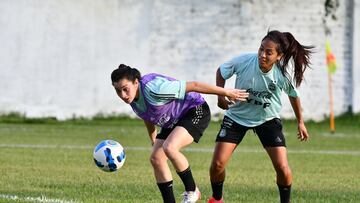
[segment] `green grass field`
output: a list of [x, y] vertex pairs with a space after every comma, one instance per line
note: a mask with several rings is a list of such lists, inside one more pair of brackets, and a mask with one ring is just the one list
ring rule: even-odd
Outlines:
[[[98, 202], [151, 202], [158, 203], [162, 202], [160, 194], [154, 180], [151, 166], [148, 160], [151, 146], [142, 121], [123, 118], [108, 119], [78, 120], [59, 122], [49, 119], [26, 119], [8, 116], [0, 118], [0, 202], [8, 203], [17, 202], [56, 202], [60, 203], [81, 202], [87, 203]], [[335, 134], [328, 133], [328, 121], [320, 123], [308, 122], [307, 125], [311, 138], [308, 143], [301, 143], [296, 138], [296, 124], [292, 121], [284, 121], [284, 130], [286, 134], [289, 160], [293, 173], [293, 183], [292, 202], [328, 202], [360, 202], [360, 116], [347, 115], [335, 120], [337, 129]], [[234, 154], [227, 168], [227, 178], [225, 184], [225, 199], [227, 203], [250, 202], [279, 202], [277, 188], [275, 184], [275, 174], [270, 161], [257, 138], [253, 133], [249, 132]], [[201, 203], [205, 201], [211, 194], [208, 171], [211, 159], [214, 142], [219, 126], [219, 122], [212, 122], [199, 144], [193, 144], [184, 151], [190, 162], [194, 175], [203, 197]], [[119, 141], [126, 149], [127, 158], [124, 166], [117, 173], [105, 173], [98, 169], [93, 162], [92, 155], [93, 149], [97, 143], [105, 139], [113, 139]], [[173, 169], [175, 195], [179, 201], [184, 188]]]

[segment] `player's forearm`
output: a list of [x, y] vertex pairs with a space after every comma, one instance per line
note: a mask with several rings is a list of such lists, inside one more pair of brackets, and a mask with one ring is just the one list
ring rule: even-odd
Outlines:
[[190, 92], [193, 91], [206, 94], [215, 94], [221, 96], [226, 96], [226, 91], [223, 89], [225, 85], [225, 81], [221, 75], [220, 70], [220, 68], [217, 69], [216, 78], [216, 86], [210, 85], [204, 83], [196, 82], [187, 82], [186, 87], [186, 92]]
[[186, 85], [186, 92], [196, 92], [206, 94], [214, 94], [219, 95], [226, 96], [226, 92], [225, 89], [217, 86], [211, 85], [205, 83], [197, 82], [187, 82]]
[[144, 121], [144, 123], [147, 129], [150, 140], [153, 141], [155, 140], [157, 134], [156, 127], [152, 124], [146, 121]]
[[301, 105], [300, 98], [298, 97], [294, 98], [296, 97], [290, 97], [289, 95], [289, 99], [292, 106], [294, 112], [297, 119], [298, 123], [302, 123], [303, 121], [303, 119], [301, 109]]

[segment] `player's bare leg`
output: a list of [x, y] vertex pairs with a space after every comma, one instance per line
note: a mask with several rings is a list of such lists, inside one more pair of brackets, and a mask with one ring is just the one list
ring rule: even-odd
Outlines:
[[288, 164], [286, 147], [267, 147], [266, 150], [273, 164], [277, 177], [277, 184], [279, 188], [281, 203], [286, 203], [290, 202], [290, 198], [292, 179], [292, 173], [290, 168]]
[[150, 161], [153, 167], [156, 180], [157, 184], [162, 195], [163, 201], [167, 203], [174, 203], [175, 199], [172, 185], [173, 181], [170, 169], [167, 162], [168, 159], [162, 147], [165, 140], [157, 139], [156, 138], [150, 158]]
[[210, 168], [210, 179], [212, 187], [212, 192], [213, 192], [212, 196], [209, 200], [208, 202], [221, 202], [223, 201], [222, 197], [223, 183], [225, 179], [225, 168], [227, 164], [230, 159], [233, 152], [237, 146], [237, 145], [233, 143], [221, 142], [217, 142], [215, 148], [213, 155], [212, 162]]
[[172, 180], [172, 177], [170, 169], [167, 162], [168, 159], [163, 149], [163, 146], [164, 140], [158, 139], [156, 139], [154, 144], [152, 152], [150, 157], [150, 161], [154, 169], [154, 174], [157, 182], [166, 182]]
[[174, 167], [178, 172], [186, 170], [189, 166], [188, 160], [186, 158], [180, 151], [183, 148], [189, 145], [193, 142], [193, 138], [188, 132], [185, 128], [178, 126], [173, 130], [165, 141], [163, 145], [164, 152], [172, 163]]
[[215, 148], [210, 169], [210, 178], [212, 182], [217, 182], [226, 180], [225, 179], [225, 168], [231, 156], [237, 145], [233, 143], [219, 142], [217, 142]]
[[183, 194], [183, 198], [182, 202], [196, 202], [201, 196], [200, 192], [196, 186], [188, 161], [184, 155], [179, 151], [183, 148], [189, 145], [193, 142], [193, 138], [184, 127], [178, 126], [173, 129], [173, 130], [165, 141], [163, 145], [164, 152], [172, 163], [182, 181], [184, 182], [185, 191]]

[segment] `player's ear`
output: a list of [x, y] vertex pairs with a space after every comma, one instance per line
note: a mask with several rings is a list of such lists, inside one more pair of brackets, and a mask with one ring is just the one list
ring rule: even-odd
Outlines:
[[133, 83], [134, 85], [138, 85], [139, 83], [139, 79], [138, 81], [137, 77]]

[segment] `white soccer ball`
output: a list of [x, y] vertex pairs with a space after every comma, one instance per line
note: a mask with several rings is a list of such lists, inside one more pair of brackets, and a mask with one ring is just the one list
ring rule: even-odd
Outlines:
[[95, 148], [93, 154], [94, 161], [97, 167], [104, 171], [108, 172], [112, 172], [116, 171], [122, 167], [125, 161], [126, 157], [124, 149], [121, 144], [113, 140], [102, 140]]

